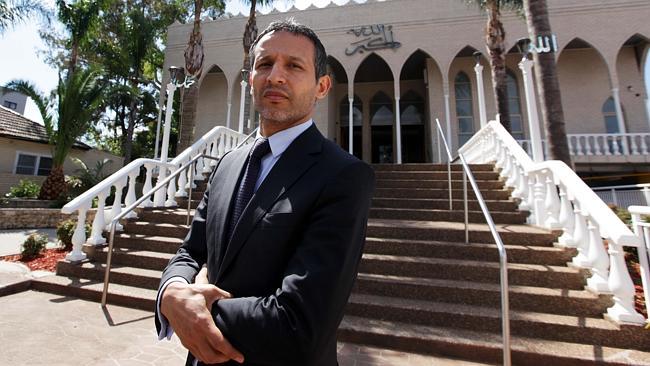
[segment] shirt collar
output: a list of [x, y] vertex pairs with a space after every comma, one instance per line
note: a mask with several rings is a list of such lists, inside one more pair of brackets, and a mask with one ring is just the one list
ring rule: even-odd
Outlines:
[[[284, 152], [293, 141], [313, 124], [313, 120], [311, 118], [307, 121], [287, 129], [277, 132], [268, 138], [272, 154], [275, 159]], [[262, 137], [259, 128], [255, 138]]]

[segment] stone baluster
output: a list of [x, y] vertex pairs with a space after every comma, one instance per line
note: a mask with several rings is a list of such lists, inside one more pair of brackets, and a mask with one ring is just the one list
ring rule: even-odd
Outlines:
[[[128, 178], [128, 189], [127, 194], [125, 200], [125, 206], [127, 207], [133, 204], [137, 200], [135, 191], [136, 189], [136, 179], [139, 174], [139, 169], [135, 169], [129, 173]], [[128, 219], [133, 218], [137, 218], [137, 214], [135, 210], [132, 210], [124, 217]]]
[[220, 158], [224, 155], [225, 151], [225, 147], [227, 136], [228, 135], [222, 134], [219, 139], [218, 148], [218, 157]]
[[[175, 195], [177, 190], [176, 187], [176, 181], [180, 177], [175, 177], [168, 183], [166, 195], [167, 198], [164, 204], [165, 207], [176, 207], [177, 203], [175, 200]], [[169, 174], [171, 175], [177, 172], [180, 167], [178, 166], [173, 169], [170, 169]], [[183, 173], [180, 173], [179, 176], [183, 176]], [[168, 168], [163, 168], [166, 169]]]
[[[115, 196], [112, 205], [110, 213], [110, 217], [107, 221], [107, 226], [106, 224], [105, 230], [110, 230], [110, 221], [121, 213], [122, 209], [121, 198], [123, 189], [127, 182], [126, 183], [126, 178], [115, 182], [114, 186], [115, 188]], [[123, 227], [118, 221], [115, 228], [116, 231], [122, 231]]]
[[585, 155], [584, 154], [582, 149], [581, 140], [581, 136], [576, 136], [576, 155], [579, 156]]
[[187, 179], [186, 190], [190, 190], [190, 184], [193, 190], [197, 187], [195, 183], [194, 184], [195, 179], [196, 178], [192, 179], [192, 175], [196, 176], [195, 168], [196, 164], [197, 163], [194, 163], [189, 166], [186, 173]]
[[610, 263], [610, 270], [608, 284], [609, 290], [614, 294], [614, 305], [607, 309], [607, 315], [613, 320], [620, 323], [644, 324], [645, 320], [643, 316], [636, 312], [634, 302], [635, 290], [634, 285], [628, 271], [624, 257], [624, 252], [621, 246], [615, 243], [610, 241], [608, 248]]
[[566, 189], [562, 184], [559, 185], [560, 191], [560, 210], [559, 221], [561, 225], [563, 230], [563, 235], [559, 236], [558, 243], [565, 247], [576, 247], [573, 238], [573, 233], [575, 229], [574, 222], [574, 211]]
[[65, 259], [71, 262], [76, 262], [81, 261], [86, 259], [86, 254], [82, 250], [83, 245], [86, 241], [86, 235], [85, 231], [86, 221], [86, 214], [89, 208], [89, 205], [83, 206], [78, 209], [78, 213], [77, 222], [71, 241], [73, 245], [71, 252], [66, 255]]
[[546, 197], [545, 190], [545, 181], [543, 172], [536, 172], [534, 180], [535, 180], [534, 191], [534, 203], [535, 225], [540, 226], [544, 226], [546, 220], [545, 197]]
[[649, 136], [644, 134], [642, 135], [640, 135], [641, 151], [640, 153], [643, 155], [647, 155], [649, 153], [648, 149], [648, 145], [646, 142], [646, 138]]
[[531, 172], [532, 173], [527, 173], [528, 181], [528, 190], [527, 188], [528, 196], [526, 202], [528, 206], [531, 213], [528, 218], [527, 223], [531, 224], [535, 224], [536, 219], [535, 206], [535, 194], [536, 174]]
[[500, 173], [500, 177], [506, 178], [506, 181], [508, 177], [509, 178], [511, 173], [512, 159], [510, 155], [508, 150], [507, 150], [504, 145], [503, 151], [504, 149], [505, 158], [503, 166], [503, 168]]
[[529, 177], [527, 173], [522, 168], [520, 184], [519, 192], [519, 197], [521, 201], [518, 207], [519, 210], [526, 211], [531, 211], [532, 206], [530, 199], [530, 192]]
[[585, 138], [585, 143], [584, 147], [585, 151], [585, 155], [589, 156], [594, 155], [592, 149], [593, 149], [592, 144], [592, 137], [594, 137], [590, 135], [586, 135]]
[[505, 150], [501, 141], [497, 139], [496, 149], [495, 147], [496, 152], [496, 156], [495, 167], [498, 169], [502, 169], [505, 163], [506, 156], [505, 155]]
[[[208, 176], [211, 172], [213, 167], [212, 162], [214, 162], [214, 160], [205, 158], [203, 158], [203, 166], [202, 173], [204, 176]], [[214, 144], [209, 143], [207, 145], [206, 143], [205, 153], [206, 155], [211, 156], [212, 150], [212, 145]]]
[[613, 135], [612, 138], [613, 142], [612, 143], [613, 155], [621, 155], [620, 149], [620, 145], [618, 139], [619, 135]]
[[511, 195], [515, 198], [520, 198], [520, 200], [523, 196], [523, 191], [525, 190], [524, 185], [524, 174], [523, 167], [522, 167], [517, 163], [515, 163], [514, 176], [515, 174], [516, 178], [514, 184], [514, 189]]
[[586, 219], [586, 212], [582, 212], [582, 208], [578, 202], [574, 202], [574, 225], [575, 229], [573, 235], [574, 243], [578, 250], [578, 254], [571, 260], [573, 264], [579, 267], [584, 267], [588, 265], [588, 256], [589, 242]]
[[639, 149], [636, 140], [636, 136], [634, 135], [625, 135], [624, 137], [625, 139], [629, 139], [630, 145], [630, 154], [633, 155], [638, 155], [639, 153]]
[[609, 258], [604, 246], [599, 229], [598, 225], [593, 218], [590, 217], [588, 221], [589, 243], [588, 242], [589, 248], [587, 261], [593, 275], [587, 280], [587, 287], [599, 293], [609, 293], [608, 279], [609, 275], [608, 270], [609, 262]]
[[[175, 195], [175, 197], [187, 197], [188, 194], [186, 190], [187, 184], [187, 173], [182, 171], [179, 175], [178, 182], [178, 189]], [[187, 161], [183, 161], [179, 163], [181, 166], [187, 163]]]
[[519, 168], [517, 163], [513, 156], [511, 159], [511, 172], [510, 177], [506, 180], [505, 185], [509, 187], [514, 187], [515, 189], [518, 185], [519, 177]]
[[570, 155], [576, 155], [576, 150], [574, 140], [577, 138], [574, 136], [568, 136], [568, 138], [567, 138]]
[[603, 156], [601, 135], [593, 135], [593, 149], [594, 155], [601, 156], [602, 154]]
[[[204, 161], [204, 157], [199, 157], [201, 158], [198, 158], [195, 165], [196, 167], [194, 179], [195, 181], [199, 181], [203, 180]], [[204, 150], [204, 146], [200, 146], [196, 153], [198, 155], [203, 154]]]
[[[213, 142], [212, 147], [210, 154], [213, 157], [219, 157], [219, 149], [218, 149], [220, 138], [219, 139], [215, 139]], [[217, 164], [217, 160], [213, 159], [210, 159], [210, 164], [212, 170]]]
[[105, 227], [105, 218], [104, 214], [105, 202], [108, 192], [103, 191], [98, 194], [98, 205], [94, 220], [93, 221], [91, 235], [87, 242], [88, 244], [97, 245], [101, 245], [106, 243], [106, 239], [101, 235]]
[[[148, 193], [153, 188], [152, 181], [152, 176], [153, 172], [154, 164], [150, 163], [145, 163], [144, 166], [146, 170], [145, 180], [142, 191], [143, 195]], [[153, 206], [153, 202], [150, 196], [142, 202], [139, 207], [145, 208]]]
[[545, 194], [546, 192], [545, 201], [545, 210], [547, 215], [544, 223], [545, 227], [552, 229], [562, 228], [559, 219], [560, 203], [558, 194], [557, 189], [552, 176], [552, 172], [547, 171], [546, 179]]

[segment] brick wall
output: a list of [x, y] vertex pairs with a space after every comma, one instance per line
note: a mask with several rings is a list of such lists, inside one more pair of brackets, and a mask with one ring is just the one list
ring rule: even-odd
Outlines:
[[[61, 213], [60, 209], [38, 208], [24, 209], [4, 208], [0, 208], [0, 229], [13, 229], [36, 228], [54, 228], [61, 221], [71, 218], [77, 218], [76, 213], [71, 215]], [[94, 218], [95, 210], [87, 212], [87, 222], [91, 223]]]

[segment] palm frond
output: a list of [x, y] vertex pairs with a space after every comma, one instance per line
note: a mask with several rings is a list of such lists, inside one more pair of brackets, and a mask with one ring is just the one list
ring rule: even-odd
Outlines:
[[51, 21], [52, 14], [51, 10], [47, 8], [38, 0], [2, 0], [0, 3], [0, 34], [4, 33], [5, 31], [18, 24], [26, 22], [29, 17], [38, 17], [49, 25]]

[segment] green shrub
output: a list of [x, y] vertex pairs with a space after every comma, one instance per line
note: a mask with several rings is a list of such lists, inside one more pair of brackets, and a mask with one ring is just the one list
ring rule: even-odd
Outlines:
[[[66, 251], [70, 251], [73, 245], [71, 240], [75, 230], [76, 226], [76, 220], [72, 219], [68, 219], [60, 222], [57, 226], [56, 230], [56, 234], [58, 239], [60, 243], [64, 247]], [[91, 232], [91, 227], [87, 222], [85, 225], [85, 231], [86, 237], [89, 237]]]
[[40, 186], [36, 183], [29, 180], [20, 180], [19, 184], [10, 188], [10, 192], [6, 194], [7, 197], [12, 198], [37, 198], [40, 190]]
[[33, 258], [39, 255], [45, 248], [49, 238], [45, 235], [37, 233], [33, 233], [23, 242], [21, 250], [21, 257], [25, 259]]

